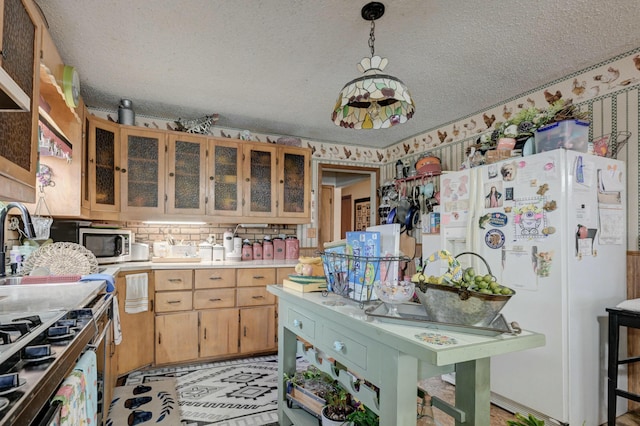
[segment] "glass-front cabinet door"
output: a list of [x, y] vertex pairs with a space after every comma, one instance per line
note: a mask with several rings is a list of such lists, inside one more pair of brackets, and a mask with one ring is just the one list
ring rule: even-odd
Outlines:
[[166, 214], [189, 214], [200, 215], [205, 214], [205, 198], [206, 192], [205, 185], [207, 139], [201, 136], [170, 134], [168, 142], [167, 173], [167, 199]]
[[278, 150], [278, 213], [279, 217], [300, 218], [310, 217], [310, 151], [306, 149], [283, 147]]
[[121, 129], [121, 143], [122, 159], [121, 164], [125, 165], [123, 169], [121, 185], [121, 200], [123, 213], [164, 213], [165, 177], [165, 148], [166, 132], [145, 129], [133, 128], [128, 126]]
[[224, 216], [232, 216], [239, 217], [242, 213], [242, 146], [236, 142], [217, 139], [210, 139], [208, 151], [209, 155], [207, 167], [208, 167], [208, 183], [207, 210], [207, 215]]
[[120, 212], [120, 180], [122, 172], [120, 165], [119, 126], [115, 123], [96, 117], [91, 117], [89, 121], [89, 137], [88, 158], [90, 190], [91, 210], [105, 212]]
[[276, 214], [276, 204], [277, 200], [276, 193], [276, 147], [265, 144], [258, 145], [246, 145], [243, 150], [244, 154], [243, 179], [243, 215], [251, 217], [274, 217]]

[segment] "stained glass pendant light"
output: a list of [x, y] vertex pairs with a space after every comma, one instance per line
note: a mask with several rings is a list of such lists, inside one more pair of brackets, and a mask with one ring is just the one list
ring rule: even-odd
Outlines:
[[369, 45], [371, 52], [371, 57], [364, 57], [356, 67], [364, 75], [347, 83], [340, 92], [332, 116], [332, 121], [338, 126], [355, 129], [381, 129], [404, 123], [413, 116], [415, 108], [414, 102], [405, 84], [398, 78], [382, 73], [389, 60], [375, 55], [374, 43], [375, 39], [375, 21], [384, 14], [385, 8], [381, 2], [370, 2], [363, 7], [361, 13], [362, 18], [371, 22]]

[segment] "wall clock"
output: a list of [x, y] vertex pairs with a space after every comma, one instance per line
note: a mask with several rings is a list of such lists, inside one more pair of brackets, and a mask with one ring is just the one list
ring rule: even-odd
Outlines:
[[79, 76], [76, 70], [73, 66], [65, 65], [63, 72], [63, 92], [65, 101], [68, 106], [72, 108], [76, 108], [79, 104], [80, 90], [80, 83]]

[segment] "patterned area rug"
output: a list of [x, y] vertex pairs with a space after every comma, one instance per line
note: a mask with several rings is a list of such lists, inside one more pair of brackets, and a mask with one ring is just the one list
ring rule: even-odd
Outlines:
[[113, 399], [110, 405], [106, 426], [153, 424], [172, 426], [179, 424], [180, 420], [180, 415], [176, 390], [176, 379], [167, 378], [152, 383], [115, 387]]
[[[244, 426], [277, 425], [277, 355], [177, 367], [160, 368], [131, 373], [126, 380], [127, 385], [147, 384], [168, 378], [175, 378], [180, 410], [181, 426]], [[301, 368], [306, 368], [306, 362], [299, 361]]]

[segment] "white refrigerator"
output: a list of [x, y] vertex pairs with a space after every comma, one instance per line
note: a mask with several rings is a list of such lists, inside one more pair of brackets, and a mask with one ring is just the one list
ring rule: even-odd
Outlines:
[[[510, 411], [534, 414], [551, 424], [598, 425], [606, 422], [606, 365], [607, 320], [605, 308], [614, 306], [626, 298], [626, 187], [624, 162], [561, 149], [441, 175], [441, 246], [455, 254], [468, 250], [481, 255], [498, 281], [514, 289], [516, 293], [501, 311], [508, 322], [516, 321], [522, 328], [543, 333], [547, 339], [544, 347], [491, 358], [491, 379], [492, 401]], [[461, 263], [483, 273], [487, 266], [472, 254], [458, 257]], [[626, 369], [620, 369], [619, 386], [626, 387]], [[626, 400], [618, 399], [618, 414], [626, 413]]]

